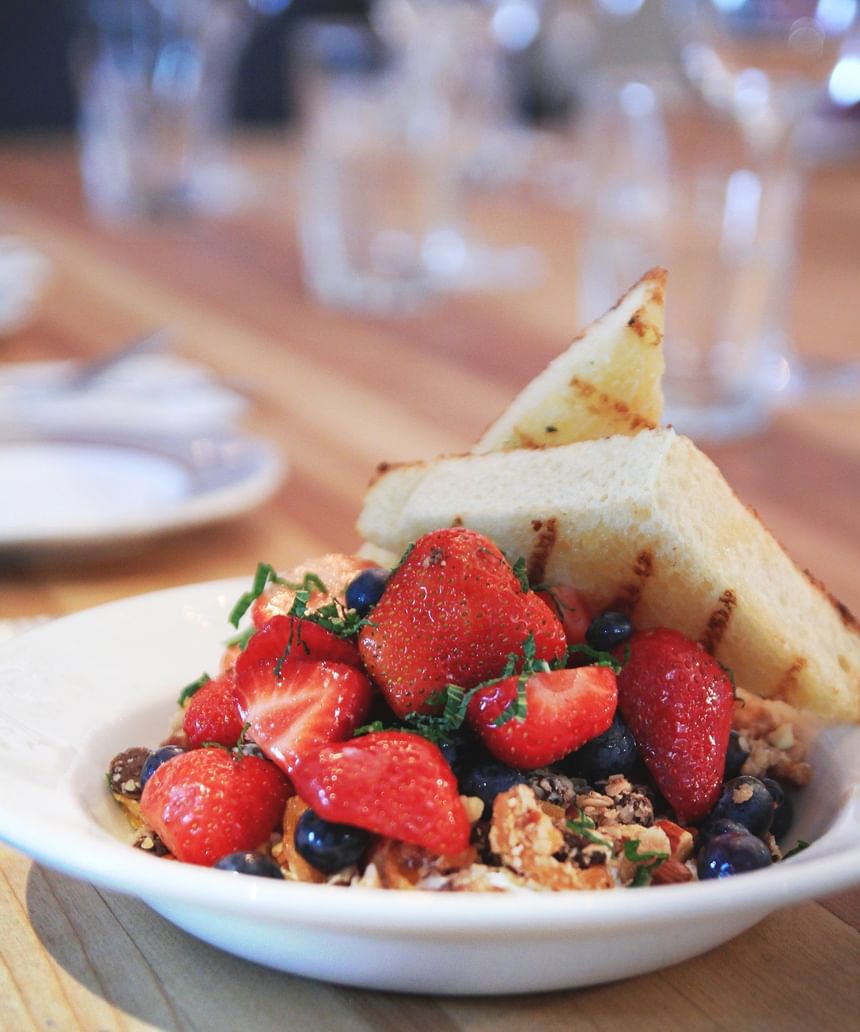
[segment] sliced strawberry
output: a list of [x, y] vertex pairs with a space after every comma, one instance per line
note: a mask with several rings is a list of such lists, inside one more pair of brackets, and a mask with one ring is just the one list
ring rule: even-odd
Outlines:
[[236, 659], [236, 673], [253, 666], [261, 664], [275, 665], [282, 661], [313, 660], [328, 660], [361, 668], [361, 663], [356, 646], [349, 640], [341, 638], [312, 621], [293, 616], [281, 615], [272, 618], [251, 637], [246, 647]]
[[241, 715], [250, 725], [250, 735], [268, 757], [291, 776], [302, 759], [327, 744], [347, 739], [366, 718], [372, 699], [372, 689], [368, 678], [353, 666], [325, 661], [294, 661], [284, 665], [278, 677], [272, 663], [260, 663], [237, 670], [235, 693]]
[[308, 601], [308, 609], [313, 610], [334, 600], [343, 602], [347, 586], [358, 573], [376, 564], [357, 556], [338, 553], [330, 553], [308, 561], [290, 571], [281, 578], [288, 583], [275, 583], [268, 586], [253, 604], [251, 614], [254, 625], [260, 628], [274, 616], [287, 614], [295, 600], [295, 588], [289, 585], [301, 585], [306, 575], [313, 574], [325, 585], [326, 591], [314, 590], [311, 582], [311, 595]]
[[516, 705], [519, 679], [515, 676], [478, 691], [469, 704], [468, 720], [493, 756], [510, 766], [522, 769], [532, 769], [556, 762], [609, 728], [612, 722], [617, 703], [616, 676], [608, 666], [591, 666], [530, 674], [526, 684], [526, 716], [521, 720], [515, 716], [500, 724], [496, 723], [508, 709]]
[[243, 728], [243, 722], [235, 700], [232, 675], [225, 674], [206, 683], [196, 691], [188, 703], [183, 720], [183, 729], [191, 746], [196, 749], [206, 743], [217, 743], [229, 748], [236, 744]]
[[459, 795], [456, 779], [437, 746], [415, 734], [387, 731], [369, 734], [339, 745], [326, 746], [315, 756], [306, 758], [293, 775], [297, 792], [317, 814], [330, 821], [354, 825], [384, 836], [419, 845], [436, 854], [457, 854], [468, 846], [470, 834], [470, 824]]
[[231, 852], [254, 850], [265, 842], [282, 817], [286, 801], [293, 792], [282, 773], [268, 761], [252, 756], [237, 757], [220, 748], [205, 748], [184, 753], [161, 765], [145, 784], [140, 804], [142, 817], [177, 859], [185, 862], [210, 866]]
[[676, 813], [680, 824], [694, 822], [706, 816], [716, 803], [722, 782], [734, 702], [731, 681], [719, 663], [700, 646], [673, 629], [660, 628], [636, 633], [628, 643], [629, 655], [618, 678], [619, 704], [621, 714], [633, 733], [644, 761], [664, 796]]
[[585, 643], [585, 636], [592, 619], [589, 607], [583, 594], [576, 588], [566, 585], [555, 585], [536, 592], [541, 599], [546, 602], [561, 621], [568, 646]]
[[370, 675], [381, 688], [394, 712], [402, 717], [411, 712], [432, 713], [440, 707], [429, 700], [450, 682], [467, 689], [502, 674], [509, 654], [523, 655], [526, 640], [534, 638], [536, 659], [553, 660], [565, 654], [566, 644], [562, 625], [543, 600], [522, 586], [502, 552], [489, 538], [465, 528], [447, 528], [423, 535], [389, 580], [383, 595], [373, 611], [371, 622], [359, 632], [359, 652]]

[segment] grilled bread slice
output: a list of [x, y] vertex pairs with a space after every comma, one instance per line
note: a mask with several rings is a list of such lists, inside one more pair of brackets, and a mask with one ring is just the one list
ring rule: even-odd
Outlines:
[[794, 563], [756, 516], [738, 500], [714, 464], [687, 439], [670, 430], [644, 430], [635, 436], [617, 436], [536, 451], [525, 449], [447, 458], [383, 469], [368, 493], [358, 525], [364, 539], [397, 555], [426, 530], [461, 524], [488, 534], [512, 560], [525, 556], [531, 581], [571, 584], [583, 590], [594, 611], [614, 608], [630, 614], [638, 628], [668, 625], [699, 641], [734, 672], [738, 684], [763, 697], [782, 699], [831, 720], [860, 720], [860, 634], [852, 615]]
[[477, 454], [513, 448], [555, 446], [617, 434], [633, 434], [644, 428], [655, 428], [661, 421], [663, 400], [660, 381], [665, 367], [662, 348], [666, 270], [657, 267], [649, 272], [606, 314], [592, 324], [515, 398], [498, 420], [492, 424], [472, 450]]

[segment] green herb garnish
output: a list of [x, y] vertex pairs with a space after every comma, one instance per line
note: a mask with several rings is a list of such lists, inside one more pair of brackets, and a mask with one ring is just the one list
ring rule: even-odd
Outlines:
[[626, 859], [631, 862], [640, 864], [650, 861], [654, 862], [648, 865], [655, 868], [669, 858], [669, 854], [664, 852], [652, 851], [639, 852], [640, 842], [635, 839], [629, 839], [624, 842], [623, 852]]
[[205, 684], [212, 680], [209, 674], [205, 672], [195, 680], [186, 685], [181, 691], [178, 698], [178, 703], [181, 707]]
[[254, 625], [250, 625], [235, 635], [225, 641], [224, 644], [229, 647], [238, 646], [243, 652], [251, 638], [256, 633], [257, 629]]
[[595, 832], [596, 825], [594, 821], [586, 815], [580, 811], [580, 816], [576, 819], [568, 819], [566, 823], [567, 829], [579, 836], [584, 838], [590, 842], [607, 848], [611, 848], [611, 843], [607, 840]]
[[798, 854], [809, 847], [810, 843], [806, 842], [805, 840], [799, 839], [796, 845], [788, 852], [783, 855], [783, 861]]
[[[617, 674], [621, 671], [622, 665], [614, 657], [611, 653], [597, 650], [586, 644], [583, 643], [570, 646], [568, 649], [568, 655], [573, 654], [580, 654], [591, 660], [591, 665], [609, 667]], [[625, 662], [628, 657], [625, 655]]]
[[237, 601], [230, 613], [228, 618], [230, 623], [237, 628], [241, 619], [253, 603], [260, 595], [268, 583], [285, 583], [278, 575], [273, 566], [267, 563], [258, 563], [250, 590], [242, 595]]
[[637, 868], [631, 883], [631, 887], [643, 887], [649, 885], [652, 879], [652, 868], [647, 866], [641, 866]]
[[527, 563], [524, 557], [519, 557], [512, 565], [512, 570], [520, 585], [524, 594], [530, 592], [530, 586], [527, 571]]
[[381, 720], [377, 720], [367, 724], [363, 725], [355, 729], [353, 733], [353, 737], [357, 737], [372, 733], [379, 732], [385, 730], [385, 726]]

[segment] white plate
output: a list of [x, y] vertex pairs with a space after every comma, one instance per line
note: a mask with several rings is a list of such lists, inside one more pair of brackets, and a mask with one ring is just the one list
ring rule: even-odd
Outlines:
[[189, 436], [122, 435], [113, 433], [28, 433], [0, 438], [0, 483], [7, 485], [0, 508], [0, 550], [37, 550], [78, 548], [126, 543], [235, 516], [263, 502], [279, 486], [285, 469], [273, 445], [259, 439], [235, 434]]
[[174, 589], [96, 608], [33, 630], [0, 647], [0, 837], [45, 864], [108, 888], [138, 896], [179, 927], [229, 952], [281, 970], [366, 988], [434, 993], [512, 993], [573, 987], [638, 974], [684, 960], [728, 940], [780, 906], [835, 891], [860, 881], [860, 728], [836, 728], [824, 735], [817, 750], [815, 780], [804, 793], [793, 834], [813, 842], [812, 847], [774, 868], [721, 881], [599, 893], [483, 895], [390, 892], [286, 883], [162, 861], [126, 846], [127, 828], [105, 787], [104, 771], [113, 754], [132, 745], [152, 745], [164, 735], [179, 687], [216, 665], [228, 630], [226, 614], [248, 580], [235, 580]]

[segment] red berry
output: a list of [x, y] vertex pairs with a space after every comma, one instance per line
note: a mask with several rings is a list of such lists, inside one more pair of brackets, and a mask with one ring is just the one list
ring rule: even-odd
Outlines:
[[568, 646], [585, 643], [585, 636], [592, 619], [590, 610], [583, 594], [576, 588], [566, 585], [558, 585], [537, 591], [538, 596], [547, 603], [562, 623]]
[[493, 756], [505, 764], [522, 769], [532, 769], [556, 762], [608, 729], [612, 722], [617, 702], [616, 676], [608, 666], [590, 666], [573, 669], [564, 669], [532, 674], [526, 682], [526, 715], [522, 721], [514, 717], [496, 727], [496, 723], [507, 708], [516, 702], [519, 679], [515, 676], [481, 690], [473, 697], [468, 710], [468, 720]]
[[246, 668], [262, 663], [275, 664], [304, 660], [329, 660], [361, 668], [361, 664], [356, 646], [351, 641], [341, 638], [312, 621], [292, 616], [280, 615], [272, 618], [251, 637], [246, 647], [236, 659], [235, 667], [238, 675]]
[[185, 711], [183, 722], [183, 729], [192, 748], [200, 747], [205, 743], [217, 743], [229, 748], [237, 743], [243, 727], [243, 722], [235, 700], [232, 676], [222, 675], [199, 688], [192, 697]]
[[180, 755], [159, 767], [145, 784], [140, 805], [143, 818], [177, 859], [185, 862], [210, 866], [228, 853], [254, 850], [265, 842], [282, 817], [287, 798], [292, 794], [289, 784], [279, 770], [269, 762], [253, 756], [237, 757], [223, 749], [214, 747], [194, 750]]
[[436, 854], [457, 854], [469, 845], [470, 824], [459, 795], [456, 779], [437, 746], [415, 734], [387, 731], [366, 735], [341, 744], [323, 747], [316, 756], [307, 757], [293, 775], [298, 794], [317, 814], [330, 821], [353, 825], [374, 833], [421, 846]]
[[537, 659], [555, 660], [564, 654], [566, 646], [563, 628], [555, 615], [535, 593], [524, 591], [507, 560], [491, 539], [465, 528], [447, 528], [424, 535], [392, 575], [368, 625], [359, 634], [359, 652], [368, 672], [384, 693], [393, 711], [402, 717], [411, 712], [436, 712], [439, 706], [427, 700], [453, 682], [466, 690], [503, 673], [509, 653], [522, 655], [525, 641], [533, 635]]
[[250, 724], [250, 736], [273, 762], [291, 776], [301, 759], [324, 744], [346, 740], [366, 718], [372, 699], [372, 688], [365, 674], [353, 666], [331, 662], [296, 661], [285, 664], [278, 677], [272, 663], [264, 662], [236, 670], [236, 696], [242, 717]]
[[682, 824], [699, 820], [709, 813], [719, 798], [731, 725], [734, 699], [730, 679], [719, 663], [700, 646], [673, 629], [660, 628], [636, 633], [628, 643], [629, 657], [618, 677], [619, 707], [625, 721], [632, 731], [647, 767]]

